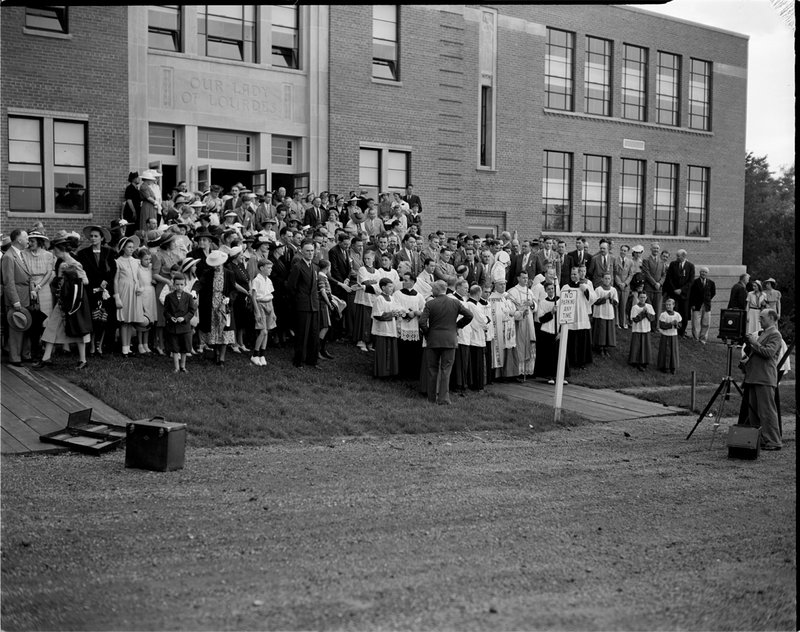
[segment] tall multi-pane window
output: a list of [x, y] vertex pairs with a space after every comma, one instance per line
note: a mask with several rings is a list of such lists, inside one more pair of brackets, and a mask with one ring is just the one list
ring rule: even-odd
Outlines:
[[689, 94], [689, 117], [688, 124], [690, 128], [699, 130], [710, 131], [711, 119], [710, 115], [711, 103], [711, 62], [691, 58], [690, 63]]
[[44, 189], [42, 140], [43, 134], [41, 119], [9, 116], [8, 121], [9, 129], [8, 133], [9, 155], [8, 170], [9, 192], [9, 211], [44, 212]]
[[278, 164], [290, 166], [294, 164], [294, 155], [296, 139], [276, 136], [272, 136], [271, 149], [271, 160], [273, 164]]
[[686, 207], [687, 217], [687, 235], [707, 237], [708, 233], [708, 197], [709, 171], [708, 167], [688, 166]]
[[643, 230], [644, 172], [644, 161], [623, 158], [620, 189], [620, 232], [628, 234], [641, 234]]
[[210, 57], [249, 62], [256, 62], [255, 25], [256, 7], [252, 5], [203, 5], [198, 7], [198, 37], [205, 42], [205, 55]]
[[483, 85], [481, 89], [480, 130], [479, 165], [485, 167], [493, 167], [493, 130], [494, 126], [493, 115], [493, 104], [492, 87]]
[[610, 159], [604, 156], [584, 155], [584, 169], [582, 190], [584, 223], [584, 230], [588, 232], [607, 232], [608, 226], [608, 184]]
[[680, 125], [680, 84], [681, 62], [680, 56], [658, 51], [656, 91], [656, 123], [674, 126]]
[[64, 5], [54, 6], [49, 5], [45, 6], [25, 7], [25, 27], [29, 29], [52, 33], [57, 33], [68, 34], [68, 7]]
[[198, 129], [198, 158], [246, 162], [251, 161], [252, 151], [252, 140], [249, 135], [240, 133], [217, 130]]
[[359, 155], [359, 188], [366, 191], [376, 200], [378, 192], [382, 190], [380, 185], [381, 163], [381, 149], [361, 148]]
[[271, 9], [272, 15], [272, 46], [271, 57], [273, 66], [295, 69], [299, 68], [299, 5], [273, 5]]
[[544, 229], [548, 230], [565, 231], [572, 231], [572, 208], [571, 193], [572, 171], [572, 154], [564, 152], [544, 151], [543, 183], [542, 190], [543, 199]]
[[585, 97], [584, 109], [586, 113], [609, 116], [611, 112], [611, 73], [612, 43], [608, 40], [592, 37], [586, 37], [586, 55], [584, 79], [585, 83], [584, 87]]
[[647, 80], [648, 52], [646, 48], [625, 44], [623, 48], [623, 57], [621, 103], [621, 114], [623, 118], [639, 121], [647, 121]]
[[409, 156], [408, 152], [388, 150], [387, 157], [386, 190], [390, 192], [397, 192], [405, 195], [407, 184], [409, 180], [408, 176]]
[[150, 123], [149, 126], [149, 153], [165, 156], [177, 156], [177, 129], [174, 127]]
[[361, 189], [365, 189], [371, 197], [377, 199], [380, 191], [396, 192], [404, 194], [409, 181], [410, 153], [402, 150], [383, 148], [365, 148], [361, 147], [359, 157], [359, 185]]
[[73, 121], [53, 120], [53, 171], [55, 195], [55, 212], [88, 212], [87, 196], [86, 123]]
[[181, 5], [151, 5], [148, 10], [148, 46], [152, 49], [181, 52]]
[[398, 5], [373, 5], [373, 77], [383, 79], [399, 81], [399, 50]]
[[678, 168], [678, 164], [657, 162], [655, 163], [654, 209], [655, 219], [654, 234], [667, 234], [672, 235], [676, 234]]
[[574, 34], [570, 32], [549, 28], [547, 28], [547, 44], [545, 60], [545, 89], [546, 97], [545, 106], [553, 109], [573, 111], [573, 81]]

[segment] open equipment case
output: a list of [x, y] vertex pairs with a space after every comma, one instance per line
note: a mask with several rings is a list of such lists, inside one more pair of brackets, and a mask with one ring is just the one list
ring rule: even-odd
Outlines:
[[88, 454], [99, 455], [119, 447], [124, 441], [126, 437], [126, 426], [91, 420], [93, 408], [89, 408], [69, 414], [67, 426], [61, 430], [41, 435], [40, 441], [57, 445]]

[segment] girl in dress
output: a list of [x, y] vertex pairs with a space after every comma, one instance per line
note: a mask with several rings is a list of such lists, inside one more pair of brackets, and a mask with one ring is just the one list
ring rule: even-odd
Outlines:
[[120, 255], [117, 260], [117, 269], [114, 280], [114, 299], [117, 312], [117, 319], [120, 324], [121, 351], [124, 358], [130, 357], [130, 344], [134, 323], [145, 323], [145, 318], [141, 296], [143, 292], [141, 285], [140, 267], [140, 261], [133, 257], [133, 253], [139, 247], [140, 243], [138, 236], [134, 235], [130, 237], [123, 237], [118, 244]]
[[237, 291], [234, 272], [222, 265], [228, 260], [228, 255], [220, 250], [215, 250], [206, 257], [206, 265], [200, 273], [195, 288], [198, 294], [199, 330], [202, 342], [207, 346], [215, 348], [215, 359], [217, 366], [224, 366], [227, 346], [235, 342], [235, 334], [231, 325], [230, 313], [232, 300]]
[[332, 301], [332, 293], [330, 283], [328, 277], [330, 266], [329, 260], [320, 259], [318, 266], [318, 284], [320, 304], [320, 324], [319, 337], [320, 341], [318, 354], [320, 358], [333, 359], [334, 356], [327, 351], [326, 344], [326, 337], [331, 324], [332, 313], [335, 308]]
[[759, 315], [765, 304], [761, 283], [758, 279], [753, 282], [753, 290], [747, 294], [747, 334], [758, 332], [761, 328], [759, 321]]
[[374, 370], [373, 375], [380, 378], [397, 376], [399, 372], [399, 365], [397, 344], [398, 328], [397, 319], [402, 317], [404, 312], [394, 300], [392, 296], [394, 292], [394, 284], [388, 277], [380, 278], [379, 285], [381, 294], [377, 297], [372, 310], [372, 327], [371, 332], [375, 342]]
[[86, 290], [89, 282], [83, 267], [73, 256], [80, 240], [79, 236], [59, 235], [52, 240], [51, 246], [56, 257], [54, 287], [53, 295], [56, 299], [49, 317], [45, 320], [45, 329], [41, 339], [45, 344], [45, 349], [41, 360], [33, 366], [39, 368], [53, 365], [51, 358], [55, 344], [71, 345], [76, 344], [79, 356], [78, 371], [87, 367], [86, 356], [86, 344], [90, 341], [92, 329], [91, 304]]
[[138, 248], [133, 256], [140, 261], [139, 276], [139, 284], [142, 290], [140, 297], [146, 325], [137, 327], [138, 335], [138, 354], [145, 355], [152, 353], [149, 347], [150, 334], [152, 330], [152, 325], [156, 322], [158, 315], [157, 300], [163, 303], [164, 299], [161, 296], [157, 297], [152, 272], [152, 256], [148, 248]]
[[674, 374], [679, 366], [679, 356], [678, 329], [681, 323], [682, 319], [681, 315], [675, 311], [675, 300], [669, 297], [665, 302], [665, 311], [659, 316], [658, 327], [661, 332], [657, 362], [657, 367], [660, 371]]
[[781, 315], [781, 292], [776, 289], [776, 280], [773, 278], [769, 278], [764, 281], [764, 308], [770, 308], [775, 310], [780, 320]]
[[649, 334], [651, 330], [651, 323], [655, 318], [654, 308], [647, 302], [647, 294], [642, 290], [637, 293], [637, 303], [631, 307], [630, 317], [632, 324], [632, 331], [628, 362], [640, 371], [644, 371], [649, 363], [650, 357], [650, 345]]
[[616, 307], [619, 303], [617, 291], [611, 284], [611, 273], [603, 274], [601, 287], [594, 289], [597, 296], [593, 306], [592, 338], [595, 348], [601, 356], [609, 356], [608, 350], [611, 347], [616, 347], [616, 329], [615, 325], [616, 315]]
[[[21, 251], [20, 255], [30, 275], [31, 309], [34, 316], [34, 321], [30, 333], [33, 352], [38, 355], [40, 337], [43, 330], [43, 320], [52, 313], [53, 299], [50, 284], [55, 275], [55, 267], [56, 259], [52, 252], [47, 249], [51, 242], [40, 230], [34, 229], [29, 233], [29, 245], [27, 249]], [[34, 310], [38, 311], [42, 316], [36, 317]]]
[[375, 252], [371, 250], [363, 253], [363, 266], [359, 268], [357, 278], [359, 289], [356, 293], [354, 301], [356, 309], [355, 321], [354, 325], [358, 348], [363, 351], [374, 351], [372, 344], [372, 308], [377, 297], [376, 287], [381, 276], [380, 272], [374, 268]]

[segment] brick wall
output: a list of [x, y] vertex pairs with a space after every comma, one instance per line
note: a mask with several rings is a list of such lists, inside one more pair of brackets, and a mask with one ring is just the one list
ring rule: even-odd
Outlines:
[[35, 221], [42, 220], [49, 235], [62, 228], [78, 230], [89, 223], [108, 225], [111, 220], [118, 217], [129, 170], [128, 157], [128, 76], [127, 53], [127, 7], [92, 7], [70, 6], [68, 15], [69, 37], [50, 37], [24, 33], [25, 8], [5, 7], [2, 12], [2, 59], [0, 85], [2, 92], [2, 137], [8, 139], [8, 108], [21, 108], [52, 113], [69, 113], [88, 117], [88, 161], [89, 215], [84, 217], [32, 214], [8, 214], [8, 143], [4, 139], [0, 152], [2, 190], [0, 190], [0, 221], [6, 233], [15, 228], [29, 228]]

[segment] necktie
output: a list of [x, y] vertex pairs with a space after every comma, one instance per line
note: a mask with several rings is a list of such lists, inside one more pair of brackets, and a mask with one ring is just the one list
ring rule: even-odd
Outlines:
[[602, 259], [603, 267], [604, 269], [607, 268], [607, 260], [605, 254]]
[[528, 260], [529, 256], [530, 255], [526, 254], [523, 259], [523, 269], [527, 269], [528, 264]]

